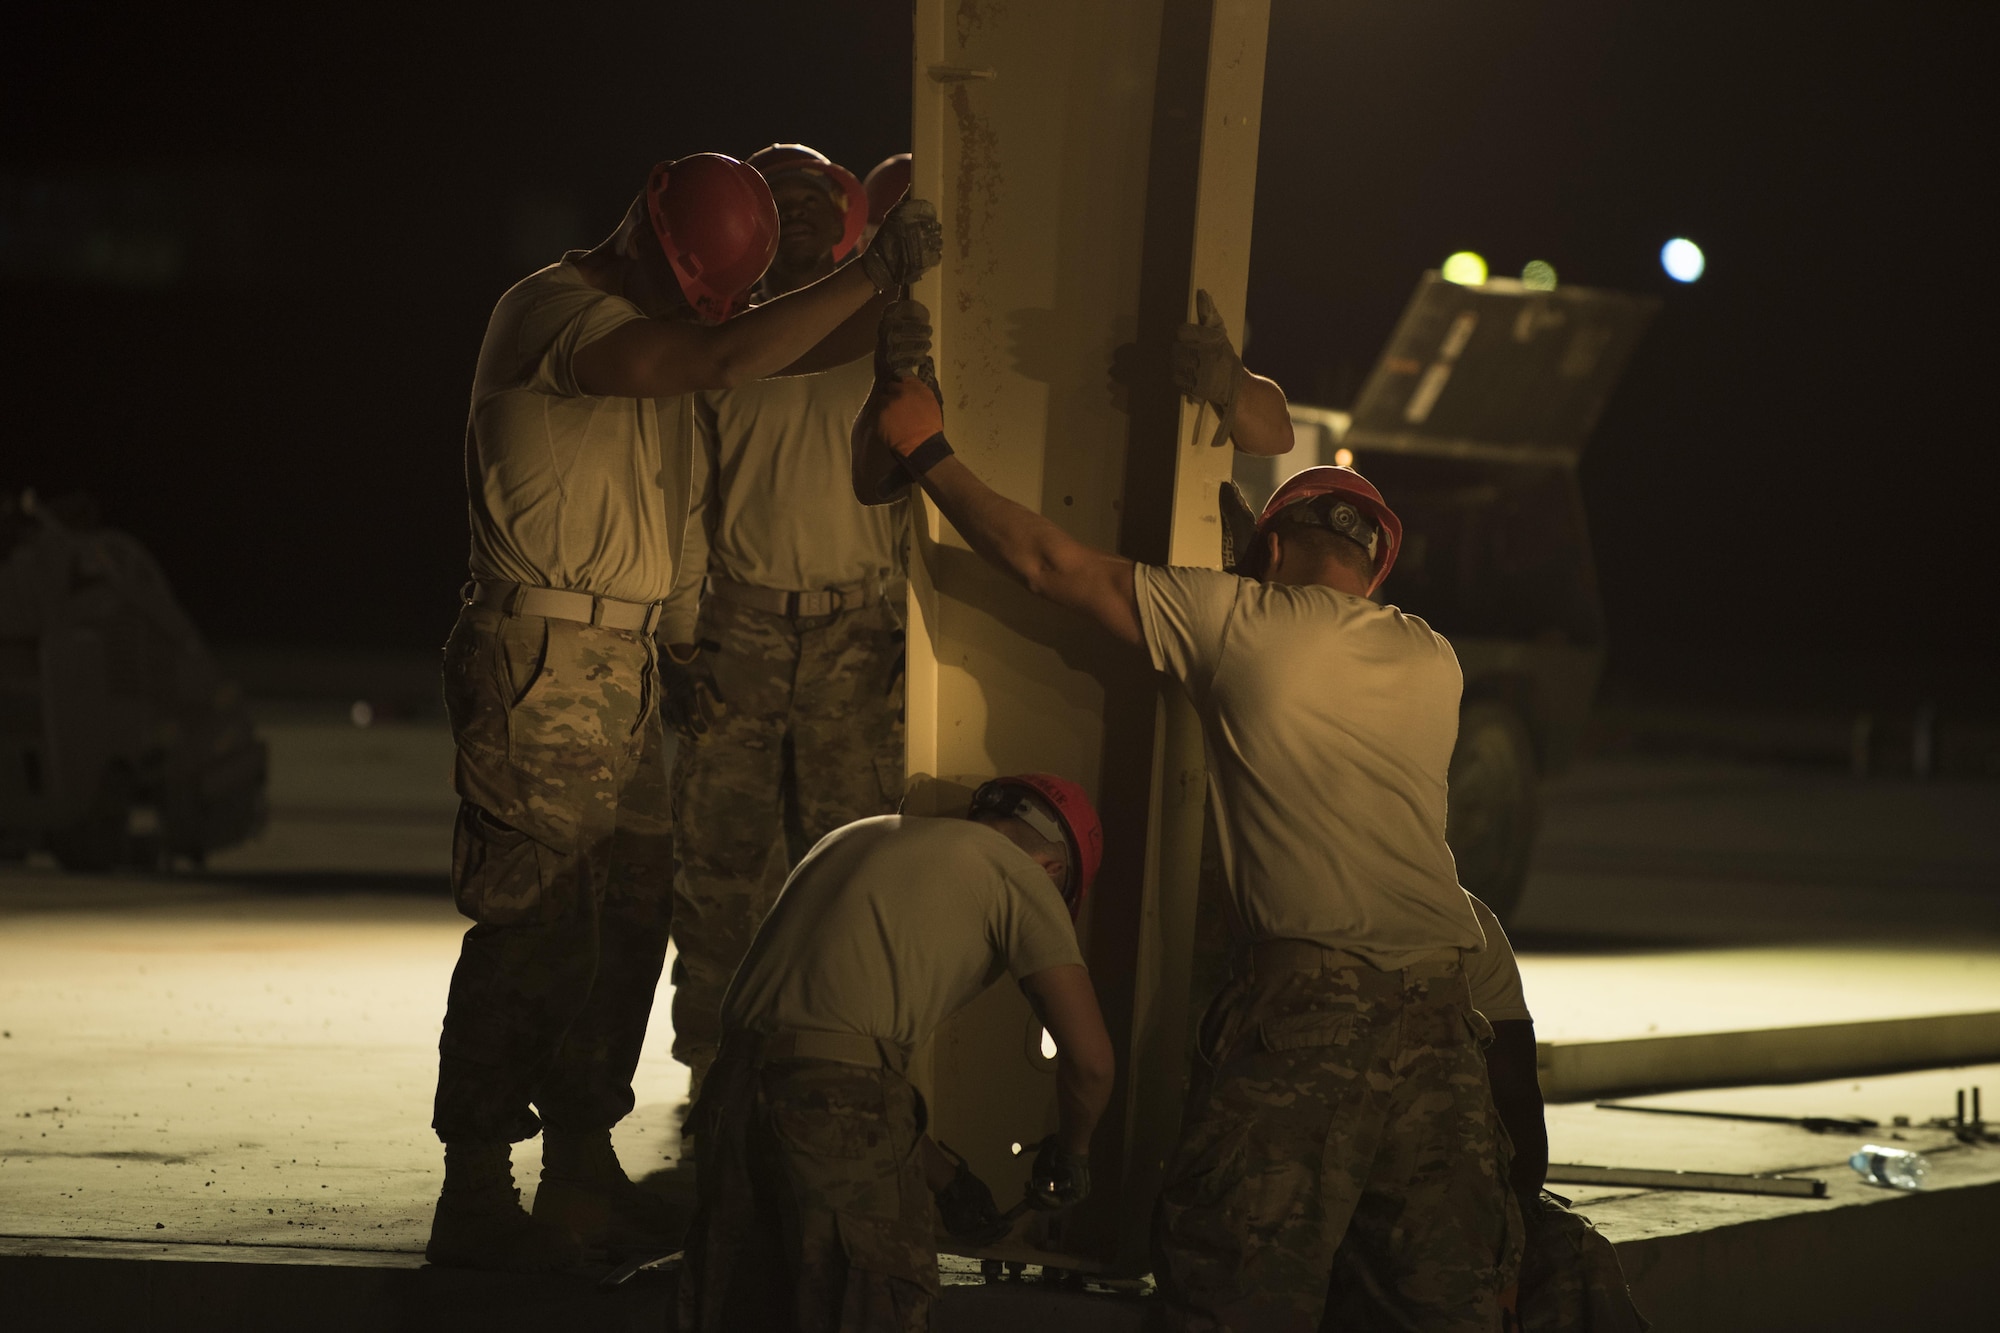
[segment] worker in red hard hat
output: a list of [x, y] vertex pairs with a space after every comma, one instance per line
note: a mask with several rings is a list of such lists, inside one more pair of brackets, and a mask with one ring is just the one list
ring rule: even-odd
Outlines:
[[[725, 156], [699, 154], [656, 165], [611, 237], [525, 278], [499, 299], [478, 357], [465, 442], [471, 581], [444, 653], [445, 694], [457, 749], [452, 890], [472, 926], [464, 938], [444, 1018], [433, 1126], [445, 1145], [446, 1174], [426, 1253], [434, 1263], [497, 1269], [559, 1268], [589, 1249], [655, 1249], [670, 1235], [660, 1202], [628, 1180], [611, 1146], [611, 1127], [633, 1108], [632, 1080], [668, 940], [672, 854], [652, 634], [677, 577], [694, 487], [694, 394], [785, 371], [842, 363], [868, 349], [882, 300], [939, 260], [942, 241], [931, 209], [913, 200], [889, 218], [859, 262], [760, 308], [738, 314], [779, 244], [780, 219], [761, 174]], [[510, 1145], [547, 1130], [533, 1218], [521, 1209], [511, 1176]]]
[[[1461, 675], [1452, 647], [1421, 620], [1372, 599], [1392, 570], [1402, 530], [1382, 494], [1350, 468], [1312, 468], [1284, 485], [1234, 554], [1235, 571], [1144, 564], [1084, 545], [1054, 521], [990, 490], [950, 449], [931, 365], [879, 389], [855, 434], [858, 450], [880, 441], [976, 552], [1041, 596], [1082, 613], [1181, 682], [1203, 722], [1211, 798], [1232, 905], [1239, 970], [1209, 1011], [1179, 1147], [1166, 1168], [1156, 1216], [1155, 1272], [1174, 1328], [1318, 1329], [1324, 1316], [1342, 1328], [1499, 1329], [1520, 1231], [1506, 1178], [1507, 1145], [1488, 1086], [1481, 1045], [1492, 1034], [1468, 1002], [1464, 957], [1484, 941], [1445, 840], [1446, 776], [1457, 728]], [[927, 326], [922, 307], [899, 302], [884, 325]], [[1239, 397], [1232, 434], [1263, 409]], [[878, 476], [871, 460], [858, 459], [855, 478]]]
[[[904, 587], [905, 506], [863, 507], [847, 486], [849, 429], [873, 382], [872, 361], [861, 348], [852, 360], [812, 373], [769, 378], [696, 396], [698, 515], [682, 551], [691, 569], [663, 614], [662, 702], [678, 738], [671, 789], [679, 871], [674, 892], [673, 1055], [690, 1069], [690, 1103], [716, 1054], [722, 994], [796, 857], [834, 828], [898, 808], [904, 765], [901, 599]], [[758, 294], [773, 301], [834, 271], [858, 240], [868, 211], [864, 192], [851, 173], [804, 144], [775, 144], [747, 159], [769, 182], [781, 220], [777, 255]]]
[[1089, 1144], [1113, 1087], [1113, 1052], [1073, 927], [1101, 855], [1101, 829], [1082, 788], [1064, 778], [1031, 773], [987, 781], [973, 796], [964, 818], [874, 817], [838, 829], [818, 843], [792, 874], [726, 991], [721, 1051], [694, 1111], [698, 1198], [680, 1283], [682, 1333], [808, 1328], [826, 1333], [897, 1333], [926, 1327], [938, 1283], [932, 1206], [955, 1238], [991, 1242], [1011, 1223], [967, 1166], [926, 1139], [924, 1100], [907, 1079], [907, 1064], [941, 1023], [1009, 972], [1055, 1043], [1059, 1127], [1037, 1150], [1023, 1204], [1048, 1209], [1071, 1207], [1089, 1194]]

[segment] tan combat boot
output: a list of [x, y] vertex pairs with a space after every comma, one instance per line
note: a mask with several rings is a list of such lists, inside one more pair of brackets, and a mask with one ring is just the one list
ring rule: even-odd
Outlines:
[[617, 1254], [665, 1254], [680, 1243], [683, 1228], [670, 1201], [632, 1182], [618, 1161], [608, 1129], [593, 1131], [567, 1131], [545, 1126], [543, 1167], [533, 1209], [535, 1223], [567, 1230], [588, 1247]]
[[511, 1175], [510, 1144], [447, 1144], [445, 1184], [439, 1198], [425, 1255], [431, 1264], [495, 1271], [538, 1272], [577, 1267], [584, 1258], [582, 1245], [569, 1231], [536, 1221], [521, 1206]]

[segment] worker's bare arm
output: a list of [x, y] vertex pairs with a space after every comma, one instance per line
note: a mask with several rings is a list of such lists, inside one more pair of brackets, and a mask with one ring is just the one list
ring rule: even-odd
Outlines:
[[775, 373], [801, 361], [834, 330], [870, 303], [877, 289], [858, 264], [849, 265], [822, 280], [713, 326], [672, 320], [646, 319], [629, 321], [578, 350], [572, 362], [578, 386], [587, 395], [627, 397], [671, 397], [699, 390], [728, 388]]
[[1078, 963], [1045, 969], [1020, 979], [1019, 984], [1057, 1048], [1058, 1134], [1064, 1150], [1074, 1153], [1087, 1154], [1093, 1132], [1109, 1103], [1115, 1072], [1114, 1055], [1087, 969]]
[[1539, 1193], [1547, 1174], [1549, 1153], [1542, 1094], [1538, 1082], [1534, 1026], [1531, 1020], [1503, 1020], [1492, 1023], [1495, 1037], [1485, 1056], [1495, 1107], [1512, 1143], [1514, 1154], [1509, 1180], [1517, 1194], [1530, 1198]]
[[877, 334], [883, 312], [891, 302], [894, 293], [884, 292], [873, 297], [800, 358], [774, 373], [774, 377], [808, 374], [848, 364], [873, 353]]
[[1282, 388], [1275, 381], [1244, 369], [1240, 384], [1230, 436], [1238, 452], [1256, 456], [1274, 456], [1289, 453], [1294, 444], [1287, 399]]
[[956, 457], [946, 457], [925, 473], [921, 483], [942, 512], [980, 555], [1011, 574], [1035, 594], [1085, 614], [1122, 641], [1136, 645], [1144, 642], [1134, 586], [1134, 562], [1122, 556], [1097, 550], [1077, 540], [1048, 518], [993, 491]]

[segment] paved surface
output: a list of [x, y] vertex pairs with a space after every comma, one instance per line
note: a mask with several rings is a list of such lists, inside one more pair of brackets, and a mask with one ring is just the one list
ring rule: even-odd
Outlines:
[[[420, 1249], [440, 1174], [427, 1125], [438, 1018], [461, 924], [443, 891], [450, 813], [448, 741], [435, 726], [354, 727], [299, 720], [266, 727], [274, 748], [273, 825], [265, 839], [176, 879], [74, 879], [36, 862], [0, 873], [0, 1235], [400, 1251]], [[1585, 767], [1551, 794], [1546, 849], [1517, 930], [1543, 1036], [1610, 1037], [2000, 1007], [2000, 786], [1879, 785], [1777, 770], [1625, 764]], [[1685, 1169], [1822, 1172], [1852, 1191], [1840, 1164], [1856, 1144], [1785, 1127], [1670, 1120], [1577, 1107], [1554, 1108], [1550, 1126], [1558, 1160]], [[1943, 1115], [1955, 1087], [1981, 1082], [2000, 1116], [2000, 1068], [1795, 1087], [1677, 1094], [1658, 1103], [1796, 1114]], [[639, 1110], [620, 1130], [620, 1150], [636, 1173], [671, 1173], [684, 1080], [669, 1060], [664, 1003], [639, 1078]], [[1797, 1206], [1797, 1201], [1668, 1198], [1581, 1189], [1614, 1235], [1642, 1235], [1698, 1217]], [[1992, 1149], [1957, 1154], [1950, 1172], [1979, 1171]], [[525, 1184], [538, 1167], [532, 1143], [518, 1153]], [[1913, 1146], [1941, 1147], [1936, 1131], [1910, 1130]]]

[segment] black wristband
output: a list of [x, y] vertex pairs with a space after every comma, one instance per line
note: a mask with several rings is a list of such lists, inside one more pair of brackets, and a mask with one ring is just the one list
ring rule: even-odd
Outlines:
[[900, 457], [901, 464], [912, 477], [920, 478], [945, 458], [951, 456], [954, 452], [941, 431], [931, 436], [909, 453]]

